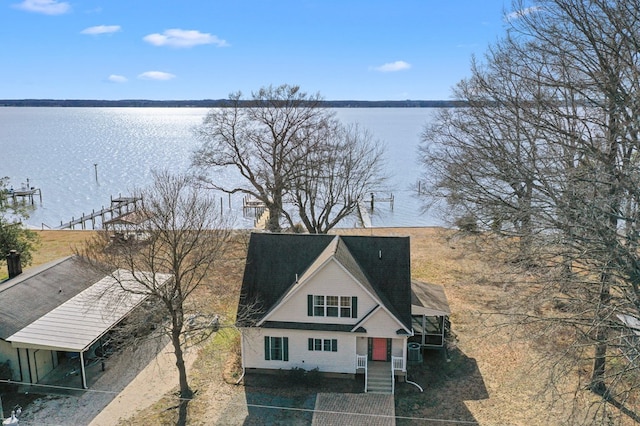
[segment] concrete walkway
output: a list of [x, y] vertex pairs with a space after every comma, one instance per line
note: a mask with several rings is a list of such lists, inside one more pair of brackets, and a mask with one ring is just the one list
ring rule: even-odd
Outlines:
[[315, 410], [312, 423], [313, 426], [329, 426], [334, 425], [339, 426], [346, 425], [355, 426], [359, 425], [366, 426], [395, 426], [395, 408], [393, 395], [377, 394], [371, 394], [367, 393], [361, 394], [337, 393], [318, 393], [316, 400]]

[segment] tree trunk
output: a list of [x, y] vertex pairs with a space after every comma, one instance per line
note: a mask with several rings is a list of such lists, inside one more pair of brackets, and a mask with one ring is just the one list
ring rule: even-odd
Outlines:
[[180, 396], [183, 398], [189, 398], [192, 396], [192, 392], [188, 384], [187, 376], [186, 367], [184, 359], [184, 355], [180, 343], [180, 334], [173, 333], [172, 338], [173, 343], [175, 352], [176, 360], [176, 366], [178, 370], [179, 374], [179, 382]]
[[180, 397], [178, 418], [177, 425], [180, 426], [185, 426], [187, 423], [187, 407], [193, 395], [193, 393], [189, 386], [187, 376], [185, 361], [180, 339], [182, 328], [177, 325], [175, 319], [171, 337], [176, 359], [176, 365], [179, 375], [179, 386], [180, 392], [179, 397]]
[[596, 323], [595, 348], [593, 370], [591, 380], [589, 387], [593, 392], [599, 395], [604, 395], [606, 391], [606, 385], [604, 379], [606, 368], [606, 359], [608, 344], [607, 345], [608, 333], [608, 327], [606, 323], [606, 313], [610, 300], [610, 282], [611, 278], [608, 273], [602, 273], [601, 282], [600, 298], [596, 313]]
[[281, 193], [275, 192], [273, 195], [273, 201], [267, 204], [267, 206], [269, 213], [269, 219], [267, 225], [267, 230], [271, 232], [281, 232], [280, 219], [283, 209], [283, 202]]

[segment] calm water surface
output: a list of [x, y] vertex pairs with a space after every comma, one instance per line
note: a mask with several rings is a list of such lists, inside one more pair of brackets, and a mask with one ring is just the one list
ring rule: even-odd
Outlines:
[[[39, 228], [55, 227], [64, 222], [109, 205], [111, 196], [130, 195], [134, 190], [150, 183], [150, 171], [154, 169], [168, 169], [174, 172], [185, 172], [189, 167], [191, 153], [199, 144], [192, 132], [193, 128], [201, 123], [208, 110], [200, 108], [56, 108], [2, 107], [0, 111], [0, 176], [8, 176], [14, 189], [18, 189], [28, 181], [30, 185], [41, 189], [43, 201], [37, 205], [27, 222], [31, 226]], [[393, 210], [386, 204], [377, 205], [372, 220], [373, 226], [427, 226], [440, 224], [438, 220], [421, 212], [419, 202], [411, 188], [417, 181], [421, 173], [420, 165], [415, 160], [421, 129], [432, 117], [436, 110], [425, 108], [355, 108], [334, 110], [343, 123], [357, 122], [387, 145], [387, 171], [390, 176], [389, 186], [395, 197]], [[241, 195], [232, 196], [230, 209], [227, 195], [218, 194], [224, 201], [224, 211], [235, 216], [237, 227], [252, 227], [253, 218], [242, 218]], [[356, 224], [345, 222], [344, 227]]]

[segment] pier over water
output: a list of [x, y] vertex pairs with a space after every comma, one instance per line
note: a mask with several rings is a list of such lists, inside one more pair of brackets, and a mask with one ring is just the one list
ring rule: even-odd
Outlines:
[[[61, 222], [55, 229], [69, 229], [73, 230], [77, 227], [83, 230], [90, 229], [101, 229], [103, 224], [107, 221], [113, 220], [119, 217], [136, 211], [142, 207], [142, 198], [138, 197], [124, 197], [120, 196], [116, 198], [111, 197], [110, 207], [103, 207], [98, 211], [93, 210], [90, 214], [86, 214], [83, 212], [81, 218], [76, 218], [72, 217], [71, 221], [65, 223]], [[96, 227], [99, 222], [100, 226]], [[42, 225], [44, 230], [45, 224]]]

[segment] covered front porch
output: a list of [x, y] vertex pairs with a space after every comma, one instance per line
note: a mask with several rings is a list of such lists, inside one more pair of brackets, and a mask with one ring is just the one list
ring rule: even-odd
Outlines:
[[359, 337], [357, 342], [356, 367], [356, 372], [364, 375], [364, 391], [369, 392], [391, 394], [395, 393], [395, 380], [397, 376], [402, 381], [406, 375], [407, 337], [397, 338], [391, 338]]

